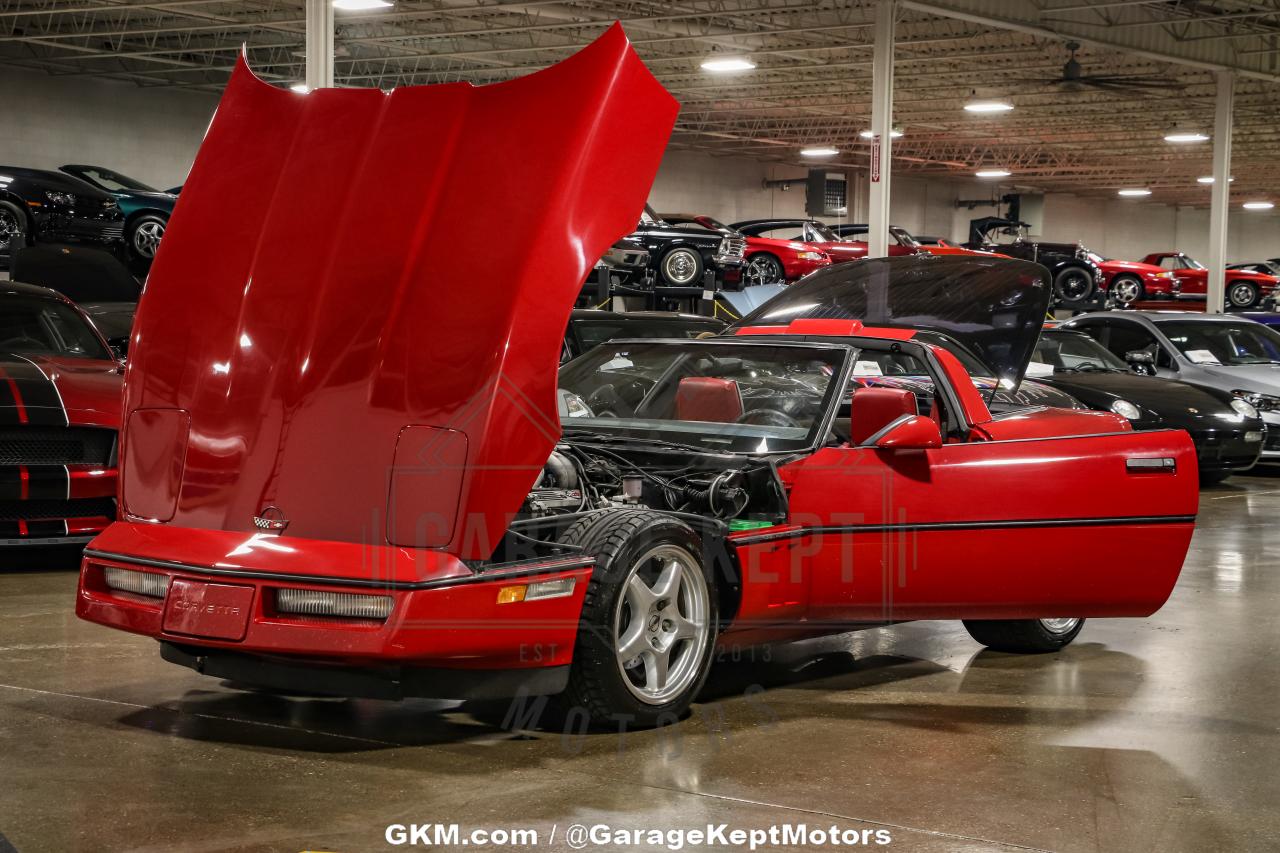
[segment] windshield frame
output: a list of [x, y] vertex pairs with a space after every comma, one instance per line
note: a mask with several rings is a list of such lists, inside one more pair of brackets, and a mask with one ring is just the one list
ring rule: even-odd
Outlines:
[[810, 220], [807, 224], [809, 229], [816, 237], [821, 238], [815, 242], [830, 243], [837, 243], [845, 241], [835, 231], [825, 224], [816, 220]]
[[[136, 179], [113, 170], [91, 165], [84, 166], [78, 165], [67, 167], [67, 171], [71, 172], [77, 177], [106, 192], [112, 193], [121, 192], [146, 192], [157, 193], [161, 191]], [[100, 173], [114, 177], [116, 183], [121, 185], [122, 189], [114, 189], [105, 185], [99, 180], [90, 176], [89, 172]]]
[[[842, 390], [848, 387], [854, 365], [854, 346], [845, 343], [787, 340], [780, 336], [771, 336], [768, 340], [729, 337], [701, 339], [617, 338], [605, 342], [562, 366], [562, 371], [587, 358], [596, 357], [609, 349], [631, 345], [659, 346], [668, 345], [684, 348], [753, 348], [770, 349], [787, 348], [840, 354], [840, 362], [827, 384], [820, 402], [821, 414], [815, 418], [803, 445], [762, 451], [749, 451], [689, 445], [690, 449], [710, 455], [765, 457], [810, 454], [825, 443], [835, 421], [843, 396]], [[575, 425], [572, 418], [560, 417], [562, 440], [572, 442], [576, 439], [569, 432]], [[638, 447], [645, 447], [646, 438], [629, 435], [620, 429], [616, 436], [621, 443], [633, 439]], [[581, 425], [586, 432], [600, 432], [599, 424]], [[665, 440], [656, 435], [646, 440]], [[680, 441], [671, 441], [675, 444], [686, 444]], [[583, 443], [589, 443], [589, 436]]]

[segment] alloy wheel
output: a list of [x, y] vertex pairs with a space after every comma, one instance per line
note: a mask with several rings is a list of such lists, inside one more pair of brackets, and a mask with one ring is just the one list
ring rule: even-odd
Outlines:
[[165, 231], [165, 225], [161, 222], [152, 220], [143, 223], [134, 230], [132, 241], [135, 251], [144, 258], [154, 258], [160, 241]]
[[634, 696], [647, 704], [662, 704], [679, 695], [698, 677], [700, 664], [710, 637], [710, 594], [704, 574], [694, 556], [680, 546], [666, 544], [656, 546], [640, 557], [630, 571], [615, 609], [613, 630], [617, 662], [625, 685]]
[[749, 285], [759, 285], [779, 283], [784, 279], [783, 273], [778, 262], [768, 255], [756, 255], [749, 263], [744, 271], [744, 277]]
[[1050, 633], [1057, 635], [1064, 635], [1069, 633], [1074, 630], [1081, 620], [1079, 618], [1067, 617], [1059, 618], [1046, 618], [1038, 620], [1042, 627]]
[[1130, 303], [1138, 300], [1141, 295], [1141, 286], [1135, 279], [1125, 278], [1116, 282], [1113, 287], [1113, 295], [1119, 302], [1126, 303]]
[[17, 219], [10, 210], [4, 208], [0, 208], [0, 249], [8, 249], [14, 237], [20, 235], [22, 232], [21, 226]]
[[1239, 283], [1232, 286], [1228, 292], [1228, 300], [1233, 306], [1240, 307], [1249, 307], [1255, 302], [1255, 289], [1251, 284], [1243, 283]]

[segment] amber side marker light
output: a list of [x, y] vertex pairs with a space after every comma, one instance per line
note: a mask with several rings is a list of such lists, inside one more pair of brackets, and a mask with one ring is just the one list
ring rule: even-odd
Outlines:
[[515, 585], [499, 588], [497, 599], [497, 604], [504, 604], [564, 597], [571, 595], [575, 589], [576, 579], [571, 577], [537, 582], [524, 585]]

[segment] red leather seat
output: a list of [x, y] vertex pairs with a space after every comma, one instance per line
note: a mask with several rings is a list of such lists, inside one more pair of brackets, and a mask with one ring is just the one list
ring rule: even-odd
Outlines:
[[707, 377], [685, 377], [680, 381], [675, 398], [676, 418], [680, 420], [727, 423], [735, 422], [745, 413], [737, 383], [732, 380]]
[[879, 387], [864, 387], [856, 390], [852, 398], [850, 414], [850, 444], [854, 446], [862, 445], [873, 435], [902, 415], [914, 415], [918, 414], [915, 395], [909, 390]]

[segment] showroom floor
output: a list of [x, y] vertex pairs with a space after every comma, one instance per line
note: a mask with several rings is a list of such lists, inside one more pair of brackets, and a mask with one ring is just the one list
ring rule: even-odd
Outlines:
[[[1280, 704], [1280, 540], [1266, 534], [1280, 513], [1280, 476], [1242, 476], [1203, 493], [1200, 521], [1186, 570], [1168, 605], [1152, 619], [1091, 621], [1075, 644], [1057, 656], [1018, 657], [980, 650], [956, 623], [919, 623], [773, 649], [771, 659], [722, 664], [692, 719], [666, 731], [570, 738], [554, 732], [513, 734], [500, 728], [501, 712], [444, 710], [439, 704], [316, 700], [239, 692], [160, 660], [154, 643], [80, 622], [71, 613], [74, 554], [9, 556], [0, 582], [0, 833], [19, 851], [110, 850], [381, 850], [387, 824], [447, 822], [486, 828], [527, 826], [544, 832], [542, 849], [564, 849], [568, 825], [607, 822], [618, 828], [694, 828], [712, 821], [746, 829], [784, 823], [891, 830], [893, 851], [1235, 851], [1280, 849], [1280, 734], [1275, 711]], [[1045, 548], [1072, 548], [1071, 539], [1046, 537]]]

